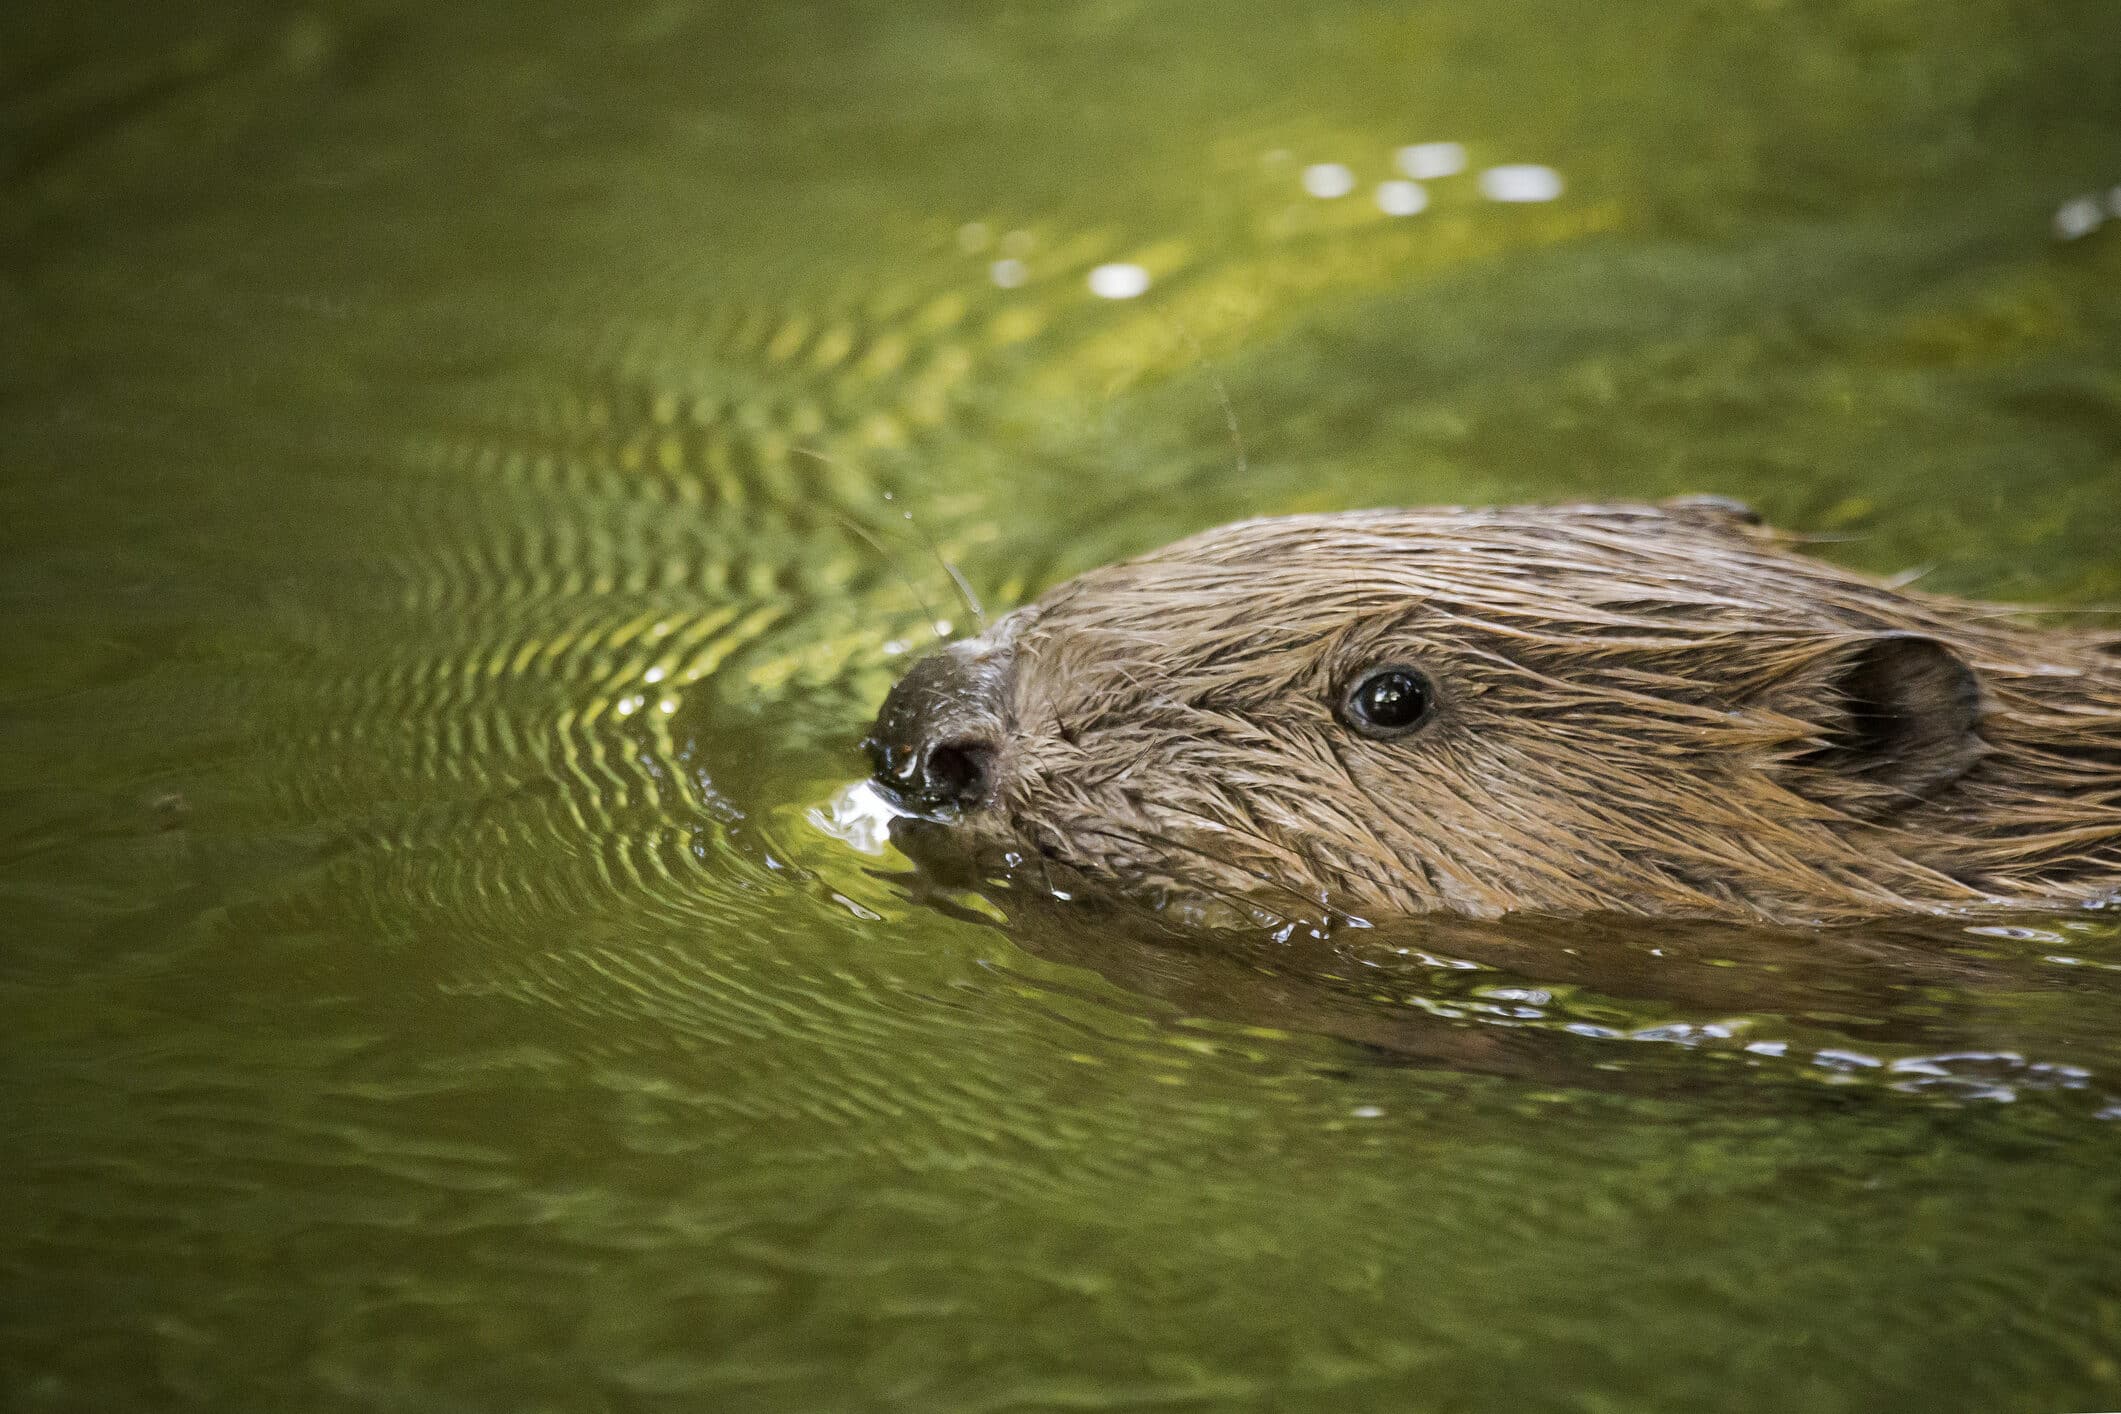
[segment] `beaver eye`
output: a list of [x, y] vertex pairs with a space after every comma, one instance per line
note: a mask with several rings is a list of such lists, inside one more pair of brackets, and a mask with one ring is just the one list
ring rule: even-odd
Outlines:
[[1392, 665], [1369, 671], [1356, 681], [1344, 697], [1341, 716], [1346, 724], [1363, 735], [1379, 738], [1399, 736], [1420, 725], [1430, 715], [1435, 695], [1426, 677], [1410, 666]]

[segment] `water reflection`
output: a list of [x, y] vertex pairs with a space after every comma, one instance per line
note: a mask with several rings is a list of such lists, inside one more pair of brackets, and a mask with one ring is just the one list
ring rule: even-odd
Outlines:
[[[1056, 278], [1073, 276], [1098, 301], [1123, 302], [1139, 298], [1191, 261], [1191, 240], [1175, 235], [1137, 239], [1130, 258], [1113, 258], [1121, 245], [1111, 230], [1036, 234], [1000, 218], [965, 220], [952, 227], [949, 242], [961, 255], [981, 261], [987, 287], [1037, 301], [1013, 304], [994, 320], [999, 344], [1021, 343], [1066, 318], [1050, 300]], [[1257, 288], [1223, 292], [1204, 286], [1191, 299], [1193, 307], [1155, 326], [1134, 326], [1095, 347], [1111, 362], [1135, 365], [1130, 376], [1166, 359], [1174, 346], [1196, 361], [1210, 352], [1202, 333], [1221, 338], [1240, 331], [1219, 329], [1233, 309], [1246, 309], [1248, 325], [1263, 313]], [[1440, 197], [1431, 185], [1469, 172], [1469, 148], [1460, 141], [1428, 141], [1383, 150], [1378, 158], [1393, 175], [1380, 176], [1372, 183], [1370, 209], [1391, 221], [1436, 210]], [[1276, 243], [1313, 238], [1347, 245], [1349, 253], [1324, 264], [1341, 278], [1360, 272], [1376, 276], [1410, 260], [1412, 250], [1362, 250], [1365, 223], [1346, 214], [1310, 226], [1293, 207], [1269, 218], [1261, 229]], [[1541, 204], [1559, 199], [1565, 187], [1558, 170], [1539, 164], [1507, 164], [1488, 168], [1441, 200], [1462, 212], [1469, 194], [1503, 205]], [[1319, 203], [1334, 205], [1364, 186], [1363, 163], [1323, 159], [1299, 165], [1293, 148], [1273, 146], [1260, 155], [1263, 170]], [[1272, 199], [1271, 191], [1229, 194], [1243, 200]], [[1443, 242], [1462, 241], [1463, 231], [1452, 231]]]
[[2057, 208], [2053, 220], [2053, 229], [2057, 238], [2065, 241], [2078, 239], [2095, 231], [2104, 223], [2107, 214], [2103, 203], [2097, 196], [2081, 196], [2067, 201]]
[[1149, 272], [1140, 265], [1123, 262], [1114, 262], [1097, 266], [1088, 273], [1087, 282], [1090, 291], [1101, 298], [1116, 300], [1131, 299], [1144, 293], [1150, 288], [1151, 278]]
[[1417, 182], [1405, 180], [1390, 180], [1378, 184], [1375, 197], [1379, 209], [1389, 216], [1412, 216], [1428, 208], [1429, 198], [1426, 189]]
[[1350, 193], [1356, 187], [1356, 178], [1353, 170], [1340, 162], [1317, 163], [1305, 168], [1302, 174], [1302, 184], [1307, 193], [1321, 199], [1337, 199]]
[[2057, 240], [2072, 241], [2093, 234], [2110, 220], [2121, 220], [2121, 185], [2117, 185], [2102, 193], [2087, 193], [2064, 201], [2056, 210], [2052, 219], [2052, 230]]
[[1395, 164], [1409, 177], [1417, 181], [1433, 180], [1458, 174], [1464, 170], [1468, 160], [1465, 146], [1461, 142], [1421, 142], [1400, 148], [1394, 155]]
[[1563, 184], [1560, 174], [1548, 167], [1534, 164], [1511, 164], [1488, 168], [1479, 174], [1478, 183], [1482, 194], [1492, 201], [1511, 203], [1535, 203], [1555, 200], [1562, 194]]
[[[1056, 888], [1025, 877], [995, 883], [952, 871], [946, 857], [895, 878], [914, 902], [955, 912], [972, 891], [1000, 908], [1012, 940], [1045, 960], [1088, 969], [1130, 993], [1171, 1005], [1187, 1019], [1335, 1038], [1381, 1061], [1507, 1075], [1544, 1084], [1719, 1096], [1749, 1106], [1787, 1086], [1848, 1088], [1939, 1103], [2004, 1103], [2036, 1097], [2082, 1119], [2114, 1117], [2121, 1079], [2051, 1055], [2053, 1016], [2027, 1007], [2027, 998], [2068, 995], [2055, 967], [2084, 961], [1993, 949], [1987, 941], [2028, 928], [1911, 920], [1853, 929], [1793, 930], [1645, 920], [1516, 918], [1489, 923], [1446, 916], [1348, 928], [1201, 928], [1138, 906], [1101, 904], [1073, 882]], [[844, 789], [810, 818], [814, 827], [871, 855], [884, 856], [896, 808], [864, 783]], [[2072, 919], [2053, 925], [2087, 952], [2114, 959], [2095, 965], [2121, 972], [2121, 926]], [[2086, 1000], [2093, 1009], [2121, 1000], [2120, 983]]]

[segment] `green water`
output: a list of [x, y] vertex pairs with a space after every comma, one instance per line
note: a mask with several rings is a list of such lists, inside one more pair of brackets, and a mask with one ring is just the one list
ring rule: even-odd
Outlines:
[[[1570, 925], [1408, 928], [1320, 944], [1151, 938], [1070, 909], [995, 922], [930, 901], [811, 819], [863, 767], [853, 742], [950, 586], [899, 516], [907, 508], [992, 604], [1017, 603], [1070, 571], [1240, 514], [1376, 504], [1723, 491], [1829, 540], [1821, 553], [1956, 591], [2084, 604], [2121, 599], [2121, 221], [2063, 241], [2056, 213], [2121, 181], [2121, 20], [2108, 0], [1613, 3], [557, 4], [16, 3], [0, 15], [0, 1399], [5, 1410], [2060, 1410], [2121, 1407], [2121, 934], [2111, 916], [1793, 938]], [[1462, 142], [1469, 169], [1427, 182], [1425, 211], [1387, 217], [1373, 194], [1411, 142]], [[1527, 162], [1561, 174], [1553, 201], [1486, 201], [1477, 172]], [[1150, 277], [1136, 299], [1099, 298], [1088, 272], [1118, 262]], [[1353, 192], [1309, 195], [1306, 169], [1337, 162]], [[899, 546], [895, 571], [848, 524]]]

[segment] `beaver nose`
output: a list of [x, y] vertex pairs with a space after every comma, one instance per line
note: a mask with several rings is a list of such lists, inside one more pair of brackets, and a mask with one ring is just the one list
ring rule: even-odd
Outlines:
[[962, 809], [976, 804], [987, 794], [994, 750], [985, 743], [966, 740], [930, 742], [910, 747], [897, 747], [872, 741], [869, 749], [876, 765], [875, 780], [907, 806], [922, 812], [949, 808]]
[[864, 745], [875, 765], [874, 780], [908, 807], [921, 812], [968, 809], [985, 802], [992, 790], [1001, 737], [1000, 700], [1006, 673], [1006, 657], [973, 641], [954, 645], [914, 665], [890, 692]]

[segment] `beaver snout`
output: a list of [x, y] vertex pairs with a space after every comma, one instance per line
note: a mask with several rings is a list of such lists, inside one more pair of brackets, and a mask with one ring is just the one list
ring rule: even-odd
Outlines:
[[1009, 666], [1008, 651], [973, 640], [956, 644], [915, 664], [890, 692], [864, 745], [872, 760], [877, 784], [907, 808], [926, 814], [963, 812], [985, 803], [992, 795], [1003, 736], [1002, 707]]

